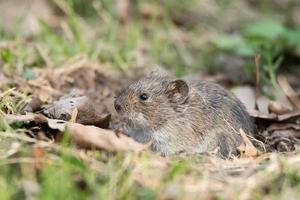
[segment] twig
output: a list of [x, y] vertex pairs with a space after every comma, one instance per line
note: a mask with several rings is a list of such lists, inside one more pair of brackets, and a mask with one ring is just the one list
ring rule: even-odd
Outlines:
[[77, 118], [78, 112], [78, 110], [76, 106], [72, 112], [72, 113], [70, 121], [74, 123], [75, 123]]
[[256, 80], [255, 95], [255, 108], [258, 109], [257, 103], [256, 100], [257, 100], [260, 93], [260, 54], [256, 54], [258, 55], [255, 55], [255, 59], [256, 75]]

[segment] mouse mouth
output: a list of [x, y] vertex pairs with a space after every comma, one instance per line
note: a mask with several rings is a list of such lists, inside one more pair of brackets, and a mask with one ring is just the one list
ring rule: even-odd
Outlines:
[[134, 112], [135, 113], [128, 114], [124, 114], [120, 116], [121, 120], [129, 127], [135, 129], [142, 129], [146, 130], [147, 129], [151, 129], [151, 127], [149, 123], [142, 113], [138, 113]]

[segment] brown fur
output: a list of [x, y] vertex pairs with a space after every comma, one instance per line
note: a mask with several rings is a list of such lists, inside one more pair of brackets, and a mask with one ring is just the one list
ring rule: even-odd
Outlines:
[[[241, 142], [241, 136], [238, 134], [241, 127], [245, 132], [249, 134], [253, 133], [253, 123], [244, 106], [233, 94], [216, 84], [203, 81], [187, 81], [181, 80], [165, 75], [160, 75], [159, 72], [155, 72], [133, 83], [122, 91], [115, 101], [115, 106], [119, 115], [126, 125], [125, 132], [139, 142], [146, 143], [153, 139], [152, 150], [160, 152], [165, 155], [183, 151], [190, 153], [195, 153], [209, 151], [219, 148], [218, 154], [222, 156], [227, 156], [232, 153], [237, 155], [237, 148]], [[140, 100], [141, 93], [145, 93], [149, 98], [146, 100]]]

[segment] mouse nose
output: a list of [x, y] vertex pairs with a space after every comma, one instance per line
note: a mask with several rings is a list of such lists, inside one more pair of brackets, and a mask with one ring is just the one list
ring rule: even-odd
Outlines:
[[119, 103], [115, 102], [114, 105], [115, 109], [118, 113], [122, 112], [122, 107]]

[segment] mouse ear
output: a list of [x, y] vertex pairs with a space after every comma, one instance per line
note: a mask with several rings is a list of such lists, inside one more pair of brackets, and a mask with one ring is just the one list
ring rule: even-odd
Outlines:
[[187, 100], [189, 91], [189, 87], [185, 81], [183, 80], [178, 79], [173, 81], [172, 81], [167, 85], [166, 92], [167, 97], [170, 101], [172, 103], [182, 104]]

